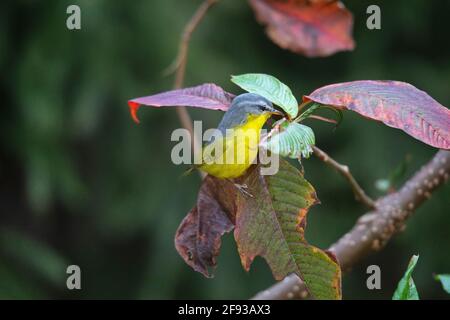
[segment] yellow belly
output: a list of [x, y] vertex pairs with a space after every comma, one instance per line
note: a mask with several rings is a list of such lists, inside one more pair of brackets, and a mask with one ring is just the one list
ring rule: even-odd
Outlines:
[[265, 122], [271, 114], [263, 114], [256, 116], [250, 116], [245, 124], [237, 128], [234, 128], [230, 134], [220, 140], [215, 141], [204, 148], [202, 156], [202, 163], [199, 167], [199, 169], [219, 178], [236, 178], [244, 174], [257, 157], [260, 137], [260, 131]]
[[[207, 173], [219, 178], [235, 178], [243, 175], [256, 158], [258, 150], [258, 144], [250, 142], [246, 137], [241, 136], [237, 139], [227, 138], [222, 140], [224, 152], [211, 159], [209, 155], [209, 151], [211, 148], [206, 149], [203, 159], [204, 163], [199, 168]], [[258, 141], [259, 139], [259, 135], [257, 135]]]

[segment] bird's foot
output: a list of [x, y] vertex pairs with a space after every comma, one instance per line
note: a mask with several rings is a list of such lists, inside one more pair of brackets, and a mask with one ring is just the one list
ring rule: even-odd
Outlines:
[[234, 183], [234, 185], [243, 195], [253, 198], [253, 195], [249, 192], [247, 191], [248, 187], [246, 184], [242, 184]]

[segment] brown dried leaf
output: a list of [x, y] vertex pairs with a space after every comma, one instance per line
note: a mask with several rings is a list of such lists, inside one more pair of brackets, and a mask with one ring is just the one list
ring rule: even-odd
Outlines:
[[175, 245], [178, 252], [189, 266], [207, 277], [211, 276], [207, 268], [216, 266], [216, 258], [219, 254], [221, 243], [221, 236], [225, 233], [230, 232], [234, 227], [234, 203], [236, 195], [236, 188], [228, 181], [215, 178], [211, 176], [207, 176], [203, 181], [198, 195], [197, 204], [184, 219], [177, 230], [175, 238]]

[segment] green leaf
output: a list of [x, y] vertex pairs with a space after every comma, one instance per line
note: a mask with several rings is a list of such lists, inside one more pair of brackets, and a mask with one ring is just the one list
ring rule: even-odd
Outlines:
[[281, 131], [267, 140], [262, 142], [261, 145], [272, 152], [283, 156], [287, 156], [294, 159], [301, 157], [308, 158], [313, 151], [312, 147], [315, 143], [315, 138], [313, 130], [309, 127], [298, 123], [285, 123], [280, 126]]
[[408, 267], [403, 277], [398, 284], [396, 291], [395, 291], [392, 300], [419, 300], [419, 296], [415, 285], [412, 277], [412, 273], [417, 263], [419, 256], [417, 255], [413, 255], [408, 265]]
[[298, 113], [298, 103], [288, 86], [284, 84], [276, 78], [269, 75], [252, 73], [254, 74], [247, 74], [232, 76], [231, 81], [248, 92], [258, 94], [264, 97], [280, 107], [292, 118], [296, 117]]
[[256, 255], [263, 257], [269, 265], [275, 278], [281, 280], [293, 272], [303, 279], [309, 292], [317, 299], [341, 299], [341, 270], [333, 254], [322, 250], [309, 244], [305, 238], [306, 216], [310, 207], [319, 202], [313, 187], [303, 176], [299, 170], [281, 158], [278, 172], [274, 175], [261, 175], [262, 166], [258, 166], [251, 168], [249, 173], [242, 182], [248, 186], [248, 192], [254, 197], [247, 197], [239, 192], [236, 204], [236, 216], [235, 237], [243, 267], [248, 271]]
[[435, 279], [441, 282], [443, 288], [446, 292], [450, 294], [450, 274], [440, 274], [435, 276]]

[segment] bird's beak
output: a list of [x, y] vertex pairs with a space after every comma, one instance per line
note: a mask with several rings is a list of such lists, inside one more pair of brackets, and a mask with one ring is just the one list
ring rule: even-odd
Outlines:
[[272, 114], [276, 115], [280, 115], [283, 116], [283, 113], [280, 111], [272, 107], [269, 112]]

